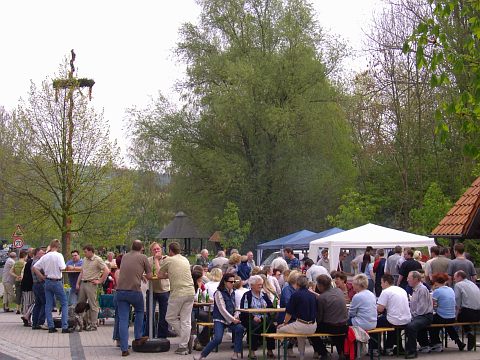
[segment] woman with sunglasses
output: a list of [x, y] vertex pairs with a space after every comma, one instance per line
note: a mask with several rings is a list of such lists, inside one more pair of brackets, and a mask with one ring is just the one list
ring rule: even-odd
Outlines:
[[203, 350], [200, 355], [194, 356], [195, 360], [204, 360], [214, 348], [221, 344], [225, 328], [227, 327], [231, 329], [234, 340], [234, 352], [232, 358], [230, 359], [235, 360], [239, 358], [242, 351], [242, 343], [244, 331], [245, 330], [238, 317], [238, 312], [235, 311], [235, 296], [234, 291], [235, 275], [231, 273], [226, 273], [223, 276], [214, 295], [214, 307], [213, 311], [214, 333], [214, 337], [206, 346]]

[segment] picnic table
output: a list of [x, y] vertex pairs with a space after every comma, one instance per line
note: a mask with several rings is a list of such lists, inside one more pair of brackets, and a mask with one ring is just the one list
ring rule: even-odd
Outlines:
[[[236, 309], [237, 311], [249, 314], [249, 315], [258, 314], [266, 316], [262, 316], [262, 328], [264, 334], [268, 328], [267, 323], [267, 317], [272, 314], [280, 313], [285, 312], [286, 308], [249, 308], [245, 309]], [[248, 325], [248, 337], [249, 357], [250, 355], [251, 346], [252, 328], [252, 318], [253, 317], [249, 316]], [[265, 347], [266, 343], [264, 337], [262, 341], [262, 347], [263, 357], [265, 360]]]

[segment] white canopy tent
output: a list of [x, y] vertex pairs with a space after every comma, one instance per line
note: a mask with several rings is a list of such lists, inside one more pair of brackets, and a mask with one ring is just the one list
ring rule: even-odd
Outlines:
[[364, 249], [368, 246], [372, 246], [374, 249], [385, 248], [389, 249], [399, 245], [403, 247], [430, 247], [435, 245], [434, 239], [428, 237], [388, 228], [369, 223], [365, 225], [346, 231], [329, 236], [316, 240], [310, 242], [308, 257], [315, 261], [318, 258], [319, 250], [323, 248], [328, 248], [329, 252], [330, 264], [330, 269], [336, 269], [338, 265], [340, 249]]

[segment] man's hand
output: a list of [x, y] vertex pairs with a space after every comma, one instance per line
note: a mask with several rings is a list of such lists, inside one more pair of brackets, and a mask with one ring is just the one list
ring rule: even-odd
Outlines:
[[80, 288], [80, 283], [77, 283], [76, 286], [76, 287], [77, 292]]
[[232, 322], [234, 324], [238, 324], [242, 322], [239, 320], [239, 319], [235, 318]]
[[95, 279], [91, 281], [93, 284], [98, 285], [101, 283], [100, 280], [101, 279]]

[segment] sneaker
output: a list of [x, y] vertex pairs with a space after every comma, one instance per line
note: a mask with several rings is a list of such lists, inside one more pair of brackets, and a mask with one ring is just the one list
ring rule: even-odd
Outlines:
[[40, 329], [45, 330], [49, 330], [48, 326], [47, 326], [43, 324], [41, 326], [40, 324]]
[[176, 351], [175, 349], [175, 354], [180, 355], [188, 355], [188, 349], [183, 347], [179, 347], [179, 349], [178, 347]]
[[441, 343], [439, 343], [434, 345], [430, 348], [431, 352], [443, 352], [443, 347]]
[[429, 346], [421, 346], [423, 347], [419, 347], [418, 352], [423, 353], [430, 353], [431, 350]]
[[57, 331], [57, 329], [55, 328], [49, 328], [48, 331], [50, 333], [56, 333]]
[[32, 326], [32, 330], [39, 330], [42, 328], [39, 326]]
[[463, 351], [466, 345], [465, 343], [464, 343], [459, 339], [456, 341], [455, 342], [457, 345], [459, 349], [459, 351]]
[[128, 350], [126, 351], [122, 351], [121, 357], [122, 356], [123, 357], [131, 355], [130, 354]]
[[86, 331], [97, 331], [97, 327], [93, 325], [90, 325], [86, 327], [85, 330]]

